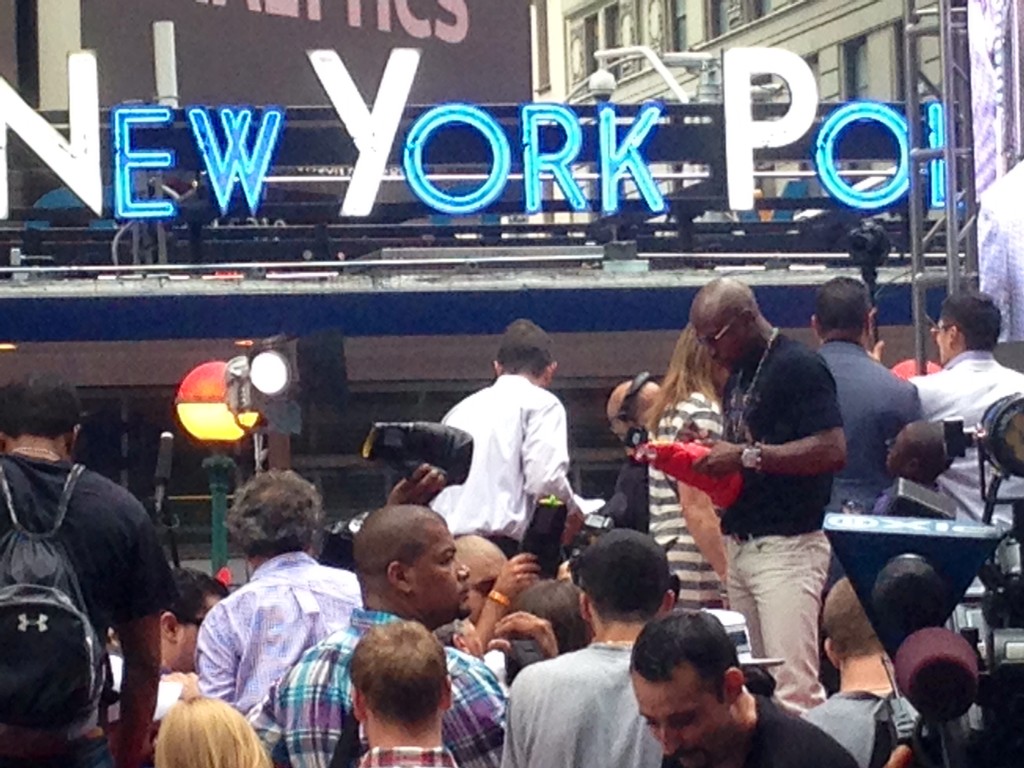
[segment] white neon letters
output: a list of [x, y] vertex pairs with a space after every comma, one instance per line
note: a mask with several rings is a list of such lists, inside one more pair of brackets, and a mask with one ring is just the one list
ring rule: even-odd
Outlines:
[[384, 72], [372, 112], [368, 108], [349, 72], [336, 52], [329, 50], [309, 51], [308, 57], [320, 82], [345, 128], [355, 143], [359, 156], [341, 208], [341, 216], [361, 217], [368, 216], [372, 211], [420, 62], [420, 51], [413, 49], [396, 49], [391, 53]]
[[[755, 187], [753, 149], [783, 147], [796, 141], [806, 134], [814, 124], [818, 102], [817, 84], [809, 66], [796, 54], [780, 49], [758, 48], [736, 48], [726, 50], [723, 56], [723, 83], [729, 208], [733, 210], [749, 210], [753, 208]], [[791, 98], [789, 110], [782, 118], [769, 121], [754, 121], [752, 113], [751, 79], [754, 74], [775, 74], [786, 82]]]
[[99, 216], [103, 211], [103, 193], [100, 150], [100, 120], [96, 56], [90, 51], [70, 54], [68, 61], [69, 107], [69, 141], [21, 98], [5, 79], [0, 78], [0, 219], [7, 219], [10, 214], [7, 148], [7, 135], [9, 130], [17, 134], [60, 179], [76, 195]]

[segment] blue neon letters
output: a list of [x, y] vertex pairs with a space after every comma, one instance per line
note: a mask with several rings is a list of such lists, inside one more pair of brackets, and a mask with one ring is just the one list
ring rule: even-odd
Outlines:
[[[505, 190], [511, 169], [511, 149], [505, 132], [493, 117], [479, 108], [464, 104], [445, 104], [429, 110], [414, 123], [408, 134], [404, 154], [404, 168], [407, 182], [420, 200], [441, 213], [452, 215], [466, 215], [481, 211], [499, 199]], [[493, 156], [491, 170], [485, 182], [473, 191], [459, 195], [441, 190], [427, 178], [424, 162], [425, 146], [439, 129], [452, 124], [467, 125], [477, 130], [489, 144]]]
[[[613, 104], [597, 106], [597, 158], [584, 158], [583, 118], [566, 104], [526, 104], [519, 110], [523, 189], [527, 214], [544, 212], [543, 179], [552, 179], [571, 211], [584, 212], [591, 209], [585, 190], [573, 173], [573, 164], [590, 162], [599, 169], [600, 211], [609, 215], [621, 209], [623, 181], [631, 180], [642, 203], [652, 215], [665, 212], [667, 204], [645, 157], [645, 148], [654, 135], [664, 112], [660, 104], [646, 104], [631, 118], [624, 118]], [[413, 194], [428, 207], [446, 215], [470, 215], [482, 212], [502, 198], [512, 177], [514, 158], [509, 131], [491, 113], [473, 105], [456, 103], [437, 106], [421, 115], [410, 127], [401, 156], [406, 179]], [[909, 188], [909, 145], [906, 119], [889, 106], [872, 102], [853, 102], [836, 108], [823, 121], [816, 136], [814, 161], [820, 182], [829, 194], [848, 207], [871, 211], [889, 207], [905, 196]], [[285, 127], [285, 112], [279, 108], [262, 108], [257, 125], [256, 111], [249, 107], [209, 109], [195, 106], [184, 111], [221, 214], [227, 214], [238, 185], [252, 215], [257, 214], [270, 168]], [[170, 170], [175, 165], [175, 153], [166, 149], [138, 149], [133, 134], [172, 124], [174, 112], [163, 106], [125, 106], [114, 109], [111, 117], [114, 151], [114, 206], [117, 219], [163, 219], [177, 216], [177, 205], [170, 199], [146, 199], [136, 194], [137, 172]], [[898, 148], [895, 172], [883, 184], [861, 189], [840, 174], [837, 156], [843, 133], [853, 124], [871, 120], [890, 132]], [[431, 141], [448, 127], [471, 128], [482, 137], [491, 154], [490, 170], [482, 177], [442, 188], [427, 172], [427, 151]], [[934, 102], [925, 109], [928, 146], [941, 147], [944, 141], [943, 108]], [[944, 196], [944, 162], [934, 159], [929, 166], [931, 206], [941, 207]]]
[[[905, 195], [909, 188], [909, 150], [907, 125], [904, 117], [888, 106], [871, 102], [853, 102], [839, 107], [826, 118], [820, 127], [817, 139], [815, 160], [820, 181], [827, 191], [838, 200], [848, 206], [865, 210], [876, 210], [890, 206]], [[835, 161], [838, 140], [845, 129], [860, 121], [871, 121], [879, 123], [891, 133], [898, 145], [898, 155], [896, 170], [888, 181], [881, 186], [865, 190], [858, 189], [839, 176]]]
[[[577, 160], [582, 149], [583, 135], [578, 116], [566, 105], [537, 103], [523, 106], [521, 111], [525, 200], [526, 212], [531, 214], [540, 213], [543, 208], [541, 173], [550, 173], [573, 211], [582, 212], [590, 210], [585, 195], [572, 173], [570, 164]], [[565, 135], [565, 141], [560, 150], [543, 152], [540, 143], [541, 126], [557, 126]]]
[[114, 138], [114, 199], [115, 217], [119, 219], [157, 219], [170, 218], [176, 215], [177, 209], [172, 201], [164, 199], [142, 200], [136, 199], [134, 192], [135, 172], [142, 170], [165, 170], [174, 167], [174, 153], [167, 150], [144, 150], [132, 149], [131, 132], [134, 127], [165, 127], [173, 121], [173, 113], [171, 109], [161, 106], [145, 106], [141, 107], [123, 107], [115, 110], [112, 119]]
[[227, 146], [222, 148], [213, 126], [209, 111], [201, 106], [187, 109], [187, 116], [207, 171], [209, 179], [222, 214], [227, 214], [236, 182], [241, 184], [251, 214], [255, 216], [258, 210], [265, 179], [284, 124], [284, 111], [279, 108], [264, 108], [257, 136], [250, 152], [249, 133], [253, 118], [253, 110], [249, 108], [234, 109], [223, 107], [218, 110]]

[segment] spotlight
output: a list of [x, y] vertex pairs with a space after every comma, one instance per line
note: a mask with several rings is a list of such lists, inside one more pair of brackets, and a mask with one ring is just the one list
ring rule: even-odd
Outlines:
[[261, 393], [269, 397], [278, 396], [286, 390], [291, 380], [291, 373], [289, 365], [284, 356], [279, 352], [270, 350], [257, 353], [249, 363], [249, 376], [252, 386]]

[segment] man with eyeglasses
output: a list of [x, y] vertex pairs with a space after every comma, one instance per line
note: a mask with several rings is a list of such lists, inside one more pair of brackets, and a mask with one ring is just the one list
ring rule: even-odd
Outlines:
[[755, 656], [783, 658], [786, 663], [776, 671], [778, 699], [797, 713], [825, 701], [819, 680], [818, 625], [822, 594], [830, 559], [830, 548], [821, 528], [834, 474], [846, 464], [846, 446], [833, 376], [821, 357], [805, 346], [780, 334], [763, 316], [750, 287], [730, 278], [711, 281], [696, 295], [689, 320], [712, 357], [731, 371], [723, 399], [724, 438], [713, 443], [710, 453], [693, 467], [713, 477], [743, 472], [743, 488], [738, 500], [722, 513], [728, 568], [727, 589], [730, 607], [745, 615]]
[[177, 594], [176, 600], [160, 616], [161, 652], [161, 666], [164, 673], [180, 673], [191, 674], [195, 672], [196, 644], [200, 626], [208, 611], [228, 595], [228, 589], [213, 577], [191, 568], [176, 568], [173, 573]]
[[[990, 296], [981, 292], [965, 291], [947, 298], [942, 305], [939, 322], [932, 329], [943, 371], [910, 379], [918, 390], [922, 408], [922, 418], [927, 421], [962, 419], [966, 428], [972, 428], [978, 425], [989, 406], [1004, 397], [1024, 393], [1024, 375], [999, 364], [993, 354], [999, 338], [1002, 320], [1000, 311]], [[954, 459], [952, 466], [938, 478], [939, 490], [955, 498], [964, 518], [980, 520], [984, 512], [976, 450], [969, 449], [965, 456]], [[1002, 488], [1003, 495], [1016, 497], [1024, 494], [1024, 483], [1010, 479]], [[1009, 520], [1010, 508], [1002, 504], [995, 509], [996, 518]]]

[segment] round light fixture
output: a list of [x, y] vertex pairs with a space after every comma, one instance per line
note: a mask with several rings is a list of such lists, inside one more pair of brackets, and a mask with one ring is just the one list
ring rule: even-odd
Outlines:
[[258, 391], [267, 396], [276, 396], [282, 394], [288, 386], [291, 378], [288, 362], [281, 353], [274, 351], [266, 351], [255, 355], [251, 361], [249, 375], [252, 386]]
[[246, 434], [225, 402], [226, 394], [225, 374], [227, 365], [224, 361], [211, 361], [196, 367], [182, 380], [176, 397], [175, 406], [179, 420], [186, 431], [195, 439], [205, 442], [235, 442]]

